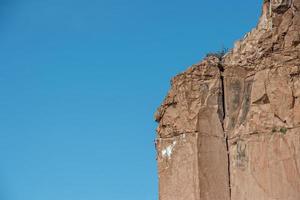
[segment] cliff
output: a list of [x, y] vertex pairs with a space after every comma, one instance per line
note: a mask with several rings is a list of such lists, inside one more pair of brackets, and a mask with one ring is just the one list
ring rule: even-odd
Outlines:
[[183, 73], [178, 75], [172, 79], [172, 86], [167, 96], [155, 115], [156, 120], [159, 124], [157, 130], [157, 148], [159, 183], [159, 200], [300, 200], [300, 48], [300, 0], [264, 0], [263, 9], [258, 25], [241, 40], [236, 43], [233, 49], [222, 58], [211, 56], [207, 57], [201, 62], [192, 66]]

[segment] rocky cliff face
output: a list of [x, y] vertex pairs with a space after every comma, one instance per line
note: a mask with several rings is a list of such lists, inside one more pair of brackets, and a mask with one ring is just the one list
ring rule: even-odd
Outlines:
[[192, 66], [185, 72], [173, 78], [171, 89], [155, 116], [159, 124], [157, 131], [157, 142], [160, 200], [300, 200], [300, 0], [264, 0], [263, 5], [263, 11], [257, 27], [245, 36], [243, 40], [237, 42], [232, 50], [221, 59], [211, 56], [206, 58], [198, 64]]

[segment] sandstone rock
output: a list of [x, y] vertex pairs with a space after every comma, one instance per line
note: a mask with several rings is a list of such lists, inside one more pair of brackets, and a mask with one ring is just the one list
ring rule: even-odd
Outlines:
[[160, 185], [160, 200], [296, 200], [300, 200], [300, 52], [300, 0], [264, 0], [262, 14], [257, 27], [236, 43], [233, 49], [221, 59], [211, 55], [173, 79], [171, 89], [155, 116], [159, 125], [157, 129], [157, 140], [158, 162]]
[[197, 148], [198, 134], [192, 134], [184, 135], [168, 139], [159, 138], [157, 141], [158, 155], [158, 167], [160, 183], [159, 182], [160, 195], [160, 199], [171, 200], [177, 199], [180, 200], [184, 200], [188, 199], [193, 200], [199, 200], [200, 189], [199, 176]]
[[160, 122], [157, 130], [159, 137], [170, 137], [179, 135], [185, 133], [193, 133], [197, 131], [197, 126], [199, 110], [203, 107], [212, 107], [221, 111], [224, 109], [219, 108], [222, 104], [222, 95], [221, 82], [220, 80], [221, 74], [218, 68], [219, 62], [219, 58], [210, 57], [202, 62], [189, 68], [186, 72], [175, 77], [172, 81], [172, 87], [162, 106], [158, 110], [155, 116], [156, 120]]
[[158, 110], [156, 114], [156, 118], [160, 123], [157, 130], [158, 134], [157, 144], [160, 182], [160, 199], [167, 200], [184, 200], [188, 199], [193, 200], [215, 200], [220, 199], [229, 200], [229, 187], [228, 162], [227, 150], [222, 123], [224, 119], [222, 93], [222, 79], [219, 67], [220, 61], [217, 57], [209, 57], [202, 62], [189, 68], [186, 72], [175, 77], [172, 82], [172, 87], [162, 106]]
[[232, 199], [267, 200], [272, 200], [276, 199], [285, 200], [293, 200], [300, 199], [300, 176], [298, 167], [300, 162], [299, 151], [300, 140], [299, 129], [286, 132], [288, 133], [284, 136], [278, 133], [273, 134], [269, 133], [265, 135], [259, 134], [248, 138], [240, 139], [234, 142], [230, 145], [231, 165], [231, 177]]

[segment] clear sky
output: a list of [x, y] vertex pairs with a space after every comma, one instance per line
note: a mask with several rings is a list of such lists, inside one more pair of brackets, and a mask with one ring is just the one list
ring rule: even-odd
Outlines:
[[201, 59], [206, 52], [218, 50], [223, 46], [232, 47], [233, 42], [255, 26], [260, 13], [261, 0], [242, 1], [238, 0], [225, 1], [221, 0], [207, 1], [199, 0], [10, 0], [0, 0], [0, 200], [158, 200], [158, 192], [154, 143], [156, 125], [154, 121], [153, 114], [163, 99], [169, 87], [170, 78]]

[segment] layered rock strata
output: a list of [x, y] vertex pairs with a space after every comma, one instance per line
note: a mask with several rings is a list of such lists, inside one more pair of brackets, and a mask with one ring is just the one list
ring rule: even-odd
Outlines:
[[160, 200], [300, 200], [300, 57], [300, 0], [264, 0], [263, 5], [263, 11], [257, 27], [247, 34], [243, 40], [237, 42], [234, 47], [228, 54], [221, 58], [210, 56], [198, 64], [192, 66], [185, 72], [173, 78], [171, 89], [155, 116], [159, 124], [157, 131], [157, 142]]

